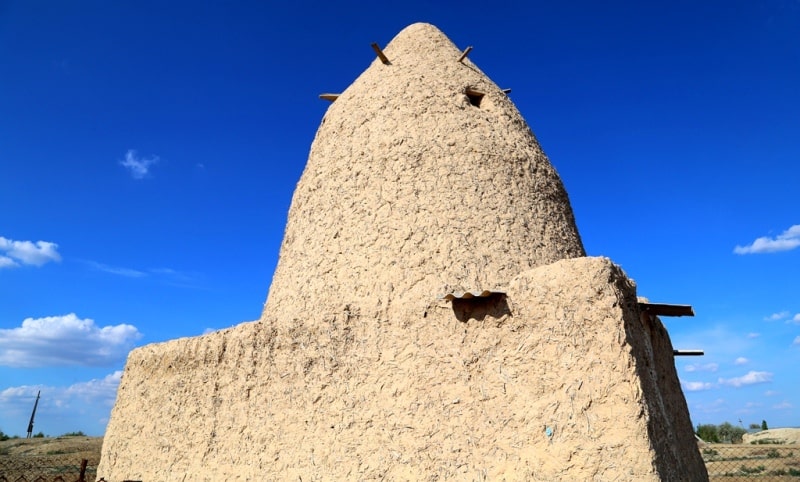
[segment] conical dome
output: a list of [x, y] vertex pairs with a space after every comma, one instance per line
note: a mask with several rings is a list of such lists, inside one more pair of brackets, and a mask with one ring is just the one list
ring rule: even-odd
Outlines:
[[432, 300], [450, 290], [502, 289], [512, 277], [527, 269], [585, 255], [568, 198], [558, 176], [527, 125], [506, 94], [466, 58], [459, 61], [462, 52], [435, 26], [419, 23], [403, 29], [384, 50], [388, 65], [378, 59], [328, 108], [312, 145], [307, 165], [295, 192], [277, 267], [264, 311], [278, 313], [289, 319], [342, 310], [387, 320], [402, 312], [422, 312]]
[[[585, 257], [561, 181], [509, 99], [434, 27], [419, 23], [402, 31], [384, 51], [390, 63], [375, 62], [331, 105], [318, 132], [291, 207], [280, 259], [261, 322], [245, 323], [223, 331], [138, 348], [129, 355], [104, 440], [98, 475], [108, 480], [465, 480], [477, 477], [494, 480], [620, 480], [653, 481], [708, 480], [677, 375], [671, 342], [660, 320], [637, 302], [635, 286], [609, 259]], [[449, 291], [479, 291], [503, 288], [506, 294], [475, 301], [436, 299]]]

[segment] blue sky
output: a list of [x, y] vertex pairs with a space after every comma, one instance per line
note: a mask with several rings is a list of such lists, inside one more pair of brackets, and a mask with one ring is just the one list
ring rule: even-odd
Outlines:
[[460, 47], [475, 46], [469, 58], [511, 95], [566, 184], [588, 255], [607, 256], [622, 266], [650, 301], [694, 305], [696, 318], [664, 318], [676, 348], [704, 348], [706, 356], [675, 360], [694, 423], [759, 423], [765, 418], [771, 426], [799, 426], [800, 301], [797, 278], [800, 265], [800, 35], [800, 3], [796, 0], [652, 2], [510, 2], [488, 8], [486, 2], [388, 2], [353, 4], [299, 2], [88, 2], [8, 1], [0, 3], [0, 284], [0, 430], [24, 436], [36, 392], [42, 392], [35, 430], [54, 435], [76, 430], [102, 435], [127, 353], [133, 347], [206, 332], [259, 318], [276, 262], [292, 191], [303, 169], [311, 141], [328, 104], [318, 94], [343, 91], [375, 58], [369, 43], [386, 44], [403, 27], [418, 20], [436, 24]]

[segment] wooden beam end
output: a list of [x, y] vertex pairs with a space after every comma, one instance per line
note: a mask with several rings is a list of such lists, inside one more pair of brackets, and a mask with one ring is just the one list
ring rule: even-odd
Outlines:
[[377, 43], [372, 43], [371, 46], [383, 64], [388, 65], [391, 63]]
[[473, 48], [472, 46], [468, 46], [462, 53], [458, 60], [458, 62], [461, 62], [466, 58]]

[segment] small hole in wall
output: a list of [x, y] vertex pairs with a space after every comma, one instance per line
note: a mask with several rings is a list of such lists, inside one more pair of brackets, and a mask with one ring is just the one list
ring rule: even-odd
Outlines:
[[452, 308], [457, 319], [462, 322], [466, 322], [471, 319], [482, 321], [488, 317], [490, 318], [499, 319], [507, 315], [511, 315], [510, 307], [508, 305], [505, 293], [493, 293], [489, 296], [466, 298], [457, 298], [452, 300]]
[[465, 95], [469, 98], [470, 104], [474, 106], [479, 108], [482, 100], [485, 94], [481, 92], [469, 88], [465, 90]]

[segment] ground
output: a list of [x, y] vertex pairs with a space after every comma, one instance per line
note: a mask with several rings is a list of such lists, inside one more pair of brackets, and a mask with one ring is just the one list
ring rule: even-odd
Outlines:
[[0, 442], [0, 481], [4, 477], [8, 480], [16, 480], [20, 476], [24, 476], [29, 480], [33, 480], [37, 477], [44, 476], [49, 481], [56, 480], [60, 474], [65, 480], [76, 480], [80, 471], [81, 461], [85, 459], [88, 461], [85, 481], [95, 481], [96, 468], [99, 461], [103, 438], [98, 437], [72, 436], [52, 438], [12, 439]]
[[708, 470], [710, 480], [732, 482], [757, 479], [768, 481], [788, 480], [796, 481], [800, 480], [800, 429], [774, 429], [746, 435], [742, 444], [701, 444], [700, 449]]
[[[774, 429], [749, 435], [745, 444], [703, 444], [700, 449], [709, 471], [710, 479], [731, 482], [761, 478], [765, 480], [800, 480], [800, 429]], [[93, 480], [103, 441], [103, 437], [59, 437], [55, 438], [14, 439], [0, 442], [0, 477], [4, 476], [9, 480], [14, 480], [22, 474], [31, 480], [36, 476], [61, 470], [63, 474], [77, 474], [83, 459], [89, 460], [86, 481]], [[65, 476], [65, 480], [74, 480], [74, 476]]]

